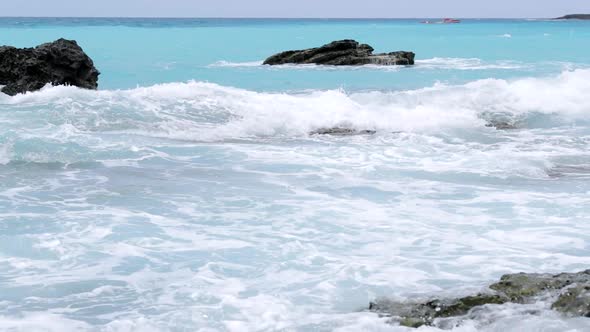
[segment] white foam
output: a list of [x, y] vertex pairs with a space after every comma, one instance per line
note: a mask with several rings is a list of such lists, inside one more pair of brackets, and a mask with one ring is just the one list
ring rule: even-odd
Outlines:
[[211, 68], [218, 67], [241, 68], [256, 68], [270, 70], [306, 70], [329, 71], [348, 71], [371, 70], [392, 71], [396, 71], [404, 67], [402, 66], [393, 66], [371, 65], [371, 64], [359, 66], [342, 66], [328, 65], [306, 64], [291, 64], [271, 65], [264, 65], [263, 61], [237, 62], [219, 61], [208, 66]]
[[[584, 180], [572, 179], [567, 172], [576, 168], [562, 168], [563, 178], [550, 178], [545, 171], [564, 157], [587, 158], [589, 133], [565, 126], [540, 130], [499, 131], [484, 127], [483, 113], [501, 114], [511, 118], [551, 115], [561, 120], [546, 120], [551, 127], [563, 121], [588, 118], [590, 71], [576, 70], [553, 77], [512, 80], [483, 80], [456, 86], [442, 84], [411, 91], [348, 92], [339, 90], [280, 93], [257, 92], [198, 82], [176, 83], [119, 91], [89, 91], [68, 87], [47, 87], [41, 91], [13, 97], [0, 97], [1, 144], [10, 143], [9, 158], [31, 161], [109, 160], [99, 167], [49, 167], [17, 164], [3, 168], [0, 219], [10, 235], [2, 237], [0, 265], [5, 282], [0, 308], [12, 308], [0, 318], [0, 330], [92, 331], [226, 330], [267, 331], [272, 330], [409, 331], [373, 314], [359, 311], [377, 297], [411, 298], [414, 293], [427, 296], [470, 294], [508, 272], [551, 272], [579, 270], [590, 263], [585, 244], [589, 242], [588, 196]], [[539, 316], [506, 304], [466, 321], [451, 331], [518, 331], [546, 325], [553, 332], [581, 327], [585, 321], [563, 319], [541, 309]], [[383, 132], [371, 137], [308, 137], [308, 129], [337, 124]], [[32, 316], [26, 310], [47, 310]], [[176, 142], [169, 138], [200, 142]], [[241, 136], [254, 139], [236, 142]], [[199, 140], [223, 141], [202, 144]]]
[[[18, 107], [19, 112], [3, 112], [0, 116], [0, 127], [7, 126], [13, 137], [0, 143], [0, 162], [5, 163], [15, 158], [38, 162], [49, 162], [62, 155], [65, 163], [94, 159], [83, 149], [102, 150], [130, 149], [134, 144], [132, 139], [110, 142], [100, 135], [125, 135], [199, 142], [272, 137], [307, 137], [312, 130], [328, 127], [347, 127], [361, 130], [368, 129], [382, 132], [444, 133], [457, 129], [476, 129], [480, 131], [489, 119], [500, 118], [523, 123], [541, 116], [545, 126], [559, 126], [577, 121], [590, 121], [590, 100], [585, 96], [590, 89], [590, 70], [577, 69], [552, 77], [511, 80], [487, 79], [456, 86], [439, 83], [429, 88], [404, 91], [347, 92], [342, 90], [311, 91], [296, 93], [278, 93], [258, 92], [201, 82], [171, 83], [126, 90], [108, 90], [92, 91], [69, 87], [46, 87], [40, 91], [9, 97], [0, 95], [0, 103], [6, 107]], [[133, 155], [153, 155], [159, 152], [136, 150]], [[11, 143], [29, 141], [15, 150]]]
[[263, 61], [240, 62], [231, 62], [222, 60], [222, 61], [215, 62], [214, 64], [209, 65], [209, 67], [227, 67], [231, 68], [240, 67], [258, 67], [263, 65]]
[[426, 69], [442, 69], [465, 70], [485, 70], [502, 69], [506, 70], [513, 69], [523, 69], [531, 67], [533, 65], [519, 62], [506, 60], [502, 61], [485, 61], [478, 58], [443, 58], [437, 57], [432, 59], [418, 60], [416, 62], [416, 67]]
[[3, 165], [8, 163], [11, 159], [11, 153], [12, 145], [8, 143], [1, 144], [0, 142], [0, 165]]
[[[530, 68], [534, 64], [527, 64], [515, 61], [506, 60], [488, 61], [476, 58], [460, 58], [436, 57], [428, 59], [419, 59], [415, 61], [415, 66], [411, 67], [416, 70], [425, 69], [443, 69], [466, 70], [515, 69], [519, 69]], [[387, 71], [398, 71], [404, 68], [403, 66], [386, 66], [374, 65], [352, 66], [337, 66], [306, 64], [290, 64], [270, 66], [263, 65], [263, 61], [239, 62], [219, 61], [208, 66], [210, 67], [249, 68], [258, 68], [270, 70], [308, 70], [331, 71], [355, 71], [364, 70]], [[501, 36], [509, 39], [512, 35], [506, 34]]]
[[0, 330], [5, 331], [32, 331], [55, 332], [62, 331], [66, 332], [71, 331], [91, 331], [91, 326], [79, 321], [68, 319], [60, 315], [42, 312], [37, 313], [26, 313], [19, 317], [0, 316]]
[[[291, 94], [279, 93], [263, 93], [199, 82], [163, 84], [150, 87], [116, 91], [89, 91], [68, 87], [45, 88], [41, 91], [4, 99], [7, 104], [49, 104], [62, 109], [68, 128], [64, 133], [71, 133], [77, 130], [120, 130], [183, 139], [214, 139], [282, 135], [303, 135], [316, 128], [344, 125], [359, 129], [373, 129], [385, 131], [439, 131], [448, 128], [461, 128], [478, 127], [485, 123], [480, 118], [481, 113], [500, 113], [515, 117], [534, 113], [553, 114], [566, 119], [589, 119], [590, 102], [585, 96], [590, 87], [590, 70], [567, 71], [556, 77], [521, 79], [517, 80], [485, 79], [459, 86], [436, 85], [430, 88], [405, 91], [383, 92], [347, 92], [340, 90], [315, 91]], [[121, 108], [119, 112], [112, 112], [113, 108]], [[73, 99], [77, 102], [73, 105], [68, 104]]]

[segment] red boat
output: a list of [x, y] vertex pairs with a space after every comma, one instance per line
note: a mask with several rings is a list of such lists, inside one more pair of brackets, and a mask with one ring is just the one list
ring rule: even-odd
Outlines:
[[429, 21], [422, 21], [419, 23], [426, 24], [452, 24], [461, 23], [461, 21], [457, 19], [446, 18], [441, 21], [435, 21], [437, 22]]

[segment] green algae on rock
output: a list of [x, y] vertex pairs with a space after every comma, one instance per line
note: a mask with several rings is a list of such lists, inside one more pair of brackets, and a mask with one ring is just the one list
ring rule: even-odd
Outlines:
[[563, 313], [569, 316], [577, 316], [590, 317], [590, 285], [581, 285], [566, 289], [560, 296], [557, 301], [552, 304], [552, 309]]
[[370, 310], [383, 313], [387, 313], [395, 317], [400, 317], [399, 321], [400, 325], [410, 327], [419, 327], [425, 325], [432, 325], [435, 319], [462, 316], [466, 314], [475, 307], [494, 304], [502, 304], [507, 302], [506, 298], [493, 294], [480, 294], [473, 296], [468, 296], [463, 298], [447, 300], [447, 299], [442, 300], [438, 299], [432, 300], [425, 303], [398, 303], [385, 300], [370, 304]]
[[426, 325], [435, 325], [435, 320], [444, 318], [465, 316], [474, 309], [480, 307], [510, 303], [522, 304], [531, 303], [542, 297], [553, 299], [552, 309], [570, 316], [590, 317], [590, 270], [577, 273], [563, 273], [555, 275], [547, 274], [528, 274], [524, 273], [504, 275], [499, 282], [493, 284], [489, 287], [491, 292], [454, 299], [435, 299], [424, 302], [407, 302], [403, 303], [387, 300], [381, 300], [370, 304], [369, 310], [390, 316], [402, 326], [417, 328]]

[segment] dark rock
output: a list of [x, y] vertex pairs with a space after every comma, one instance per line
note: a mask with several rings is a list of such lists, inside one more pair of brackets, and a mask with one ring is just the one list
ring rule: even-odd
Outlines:
[[561, 312], [570, 316], [577, 316], [590, 317], [590, 284], [581, 284], [564, 290], [556, 302], [553, 302], [552, 309]]
[[263, 64], [270, 65], [293, 64], [312, 64], [341, 66], [346, 65], [365, 65], [369, 64], [384, 65], [413, 65], [415, 54], [412, 52], [401, 51], [388, 53], [373, 54], [373, 48], [366, 44], [361, 44], [353, 40], [339, 40], [320, 47], [303, 50], [287, 51], [272, 56], [265, 60]]
[[518, 127], [516, 124], [506, 121], [491, 121], [485, 124], [486, 127], [494, 128], [500, 130], [511, 130], [518, 129]]
[[1, 91], [9, 95], [38, 90], [50, 83], [54, 85], [71, 85], [88, 89], [97, 89], [99, 72], [94, 66], [93, 62], [76, 42], [71, 40], [60, 39], [53, 42], [40, 45], [34, 48], [25, 48], [21, 49], [9, 46], [0, 46], [0, 85], [5, 85]]
[[577, 316], [590, 317], [590, 270], [577, 273], [564, 273], [555, 275], [547, 274], [512, 274], [503, 276], [498, 283], [492, 284], [489, 288], [495, 293], [470, 296], [457, 299], [436, 299], [425, 302], [412, 303], [412, 302], [403, 303], [386, 300], [382, 300], [370, 304], [369, 310], [391, 316], [401, 325], [409, 327], [419, 327], [425, 325], [435, 325], [435, 320], [444, 318], [465, 316], [473, 310], [488, 305], [497, 305], [510, 302], [522, 304], [532, 302], [540, 297], [558, 299], [551, 305], [552, 309], [570, 316]]
[[349, 128], [335, 127], [330, 128], [321, 128], [310, 132], [310, 135], [327, 135], [342, 136], [365, 135], [372, 135], [377, 132], [373, 130], [357, 130]]
[[571, 15], [566, 15], [555, 19], [562, 20], [590, 20], [590, 14], [569, 14]]
[[491, 285], [489, 288], [505, 295], [513, 302], [522, 303], [527, 301], [534, 297], [544, 294], [558, 292], [565, 288], [574, 284], [583, 285], [590, 285], [590, 270], [578, 273], [564, 273], [555, 275], [547, 274], [525, 274], [525, 273], [506, 275], [501, 278], [500, 282]]
[[475, 296], [470, 296], [462, 298], [449, 305], [442, 306], [440, 311], [438, 311], [436, 317], [446, 317], [461, 316], [466, 314], [472, 309], [476, 307], [491, 304], [503, 304], [508, 302], [507, 298], [500, 295], [479, 294]]
[[496, 112], [484, 111], [477, 116], [486, 121], [485, 127], [494, 128], [500, 130], [508, 130], [517, 129], [525, 125], [525, 119], [519, 116], [515, 116], [514, 114], [506, 112]]
[[478, 295], [455, 299], [437, 299], [422, 303], [400, 303], [385, 301], [370, 304], [370, 310], [377, 312], [386, 313], [391, 316], [398, 317], [399, 325], [416, 328], [425, 325], [432, 325], [435, 319], [466, 315], [471, 310], [476, 307], [493, 304], [503, 304], [507, 302], [507, 298], [494, 294], [478, 294]]

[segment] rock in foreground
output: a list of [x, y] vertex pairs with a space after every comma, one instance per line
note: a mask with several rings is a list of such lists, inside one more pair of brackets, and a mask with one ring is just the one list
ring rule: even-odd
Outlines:
[[343, 40], [330, 43], [320, 47], [303, 50], [287, 51], [272, 56], [265, 60], [263, 64], [270, 65], [295, 64], [315, 64], [322, 65], [351, 66], [372, 64], [379, 65], [413, 65], [415, 54], [412, 52], [401, 51], [388, 53], [373, 54], [373, 48], [366, 44], [361, 44], [353, 40]]
[[555, 19], [562, 20], [590, 20], [590, 14], [569, 14], [571, 15], [566, 15]]
[[71, 85], [88, 89], [97, 89], [99, 72], [94, 66], [93, 62], [76, 42], [72, 40], [60, 39], [53, 42], [40, 45], [34, 48], [18, 48], [7, 46], [0, 46], [0, 85], [4, 85], [1, 91], [9, 95], [39, 90], [47, 84], [60, 85]]
[[434, 325], [438, 319], [463, 316], [468, 314], [473, 310], [479, 307], [509, 303], [525, 304], [533, 302], [540, 297], [553, 299], [551, 308], [568, 316], [575, 317], [575, 316], [590, 317], [590, 270], [577, 273], [564, 273], [556, 275], [544, 274], [513, 274], [503, 276], [499, 282], [491, 285], [489, 292], [456, 299], [434, 299], [426, 302], [412, 303], [401, 303], [387, 300], [383, 300], [370, 304], [370, 310], [393, 317], [401, 325], [415, 328], [425, 325]]

